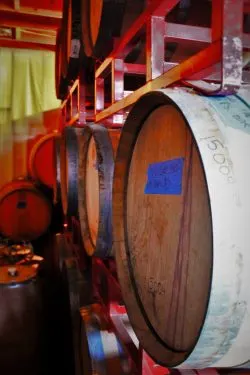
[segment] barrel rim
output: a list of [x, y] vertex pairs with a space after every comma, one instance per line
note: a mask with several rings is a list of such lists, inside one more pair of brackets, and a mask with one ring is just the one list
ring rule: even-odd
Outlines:
[[[200, 337], [206, 318], [206, 312], [204, 315], [203, 321], [192, 350], [183, 351], [173, 350], [158, 336], [144, 312], [139, 296], [137, 296], [137, 290], [133, 276], [133, 270], [128, 255], [129, 253], [128, 240], [126, 236], [127, 220], [126, 215], [127, 197], [126, 188], [128, 180], [131, 161], [135, 144], [143, 124], [151, 113], [159, 107], [170, 104], [178, 109], [191, 133], [194, 141], [197, 146], [197, 141], [184, 114], [182, 109], [172, 98], [161, 91], [152, 91], [142, 96], [133, 107], [126, 120], [118, 147], [115, 166], [113, 192], [113, 208], [114, 238], [114, 243], [118, 275], [128, 311], [132, 311], [130, 315], [134, 318], [131, 323], [146, 349], [155, 360], [161, 365], [166, 366], [166, 363], [159, 361], [159, 356], [164, 360], [168, 354], [169, 360], [169, 366], [177, 366], [187, 359], [192, 352]], [[206, 174], [200, 152], [198, 146], [197, 148], [203, 170], [208, 193], [209, 205], [209, 209], [211, 214], [211, 205]], [[133, 129], [132, 135], [125, 137], [128, 129]], [[126, 154], [124, 150], [123, 138], [126, 138]], [[212, 269], [211, 267], [210, 280], [210, 292], [212, 283]], [[210, 300], [210, 293], [208, 293], [207, 304], [207, 308]], [[213, 239], [212, 241], [212, 263], [213, 261]]]
[[[64, 215], [68, 217], [78, 215], [78, 187], [76, 183], [77, 179], [78, 171], [78, 135], [81, 134], [83, 127], [77, 126], [67, 126], [63, 129], [62, 136], [60, 151], [60, 171], [61, 193], [61, 199], [63, 211]], [[67, 170], [67, 165], [72, 166]]]
[[[82, 209], [78, 209], [80, 220], [80, 224], [83, 242], [86, 251], [90, 256], [94, 255], [105, 258], [111, 255], [112, 245], [112, 220], [111, 216], [112, 208], [112, 188], [114, 165], [114, 158], [112, 146], [108, 130], [104, 125], [100, 124], [91, 123], [84, 128], [84, 136], [79, 147], [79, 161], [80, 159], [78, 178], [78, 203]], [[86, 198], [86, 168], [87, 156], [90, 142], [92, 137], [95, 143], [97, 156], [100, 160], [98, 167], [99, 195], [99, 219], [96, 243], [95, 247], [90, 231], [85, 196]], [[80, 172], [82, 169], [82, 175]]]
[[5, 198], [19, 190], [23, 190], [31, 192], [41, 197], [42, 196], [44, 201], [46, 201], [51, 211], [51, 205], [49, 200], [43, 192], [38, 189], [34, 182], [30, 181], [25, 181], [25, 183], [29, 183], [29, 185], [27, 186], [11, 186], [11, 183], [14, 182], [18, 182], [18, 180], [14, 180], [4, 186], [3, 187], [0, 192], [0, 205]]

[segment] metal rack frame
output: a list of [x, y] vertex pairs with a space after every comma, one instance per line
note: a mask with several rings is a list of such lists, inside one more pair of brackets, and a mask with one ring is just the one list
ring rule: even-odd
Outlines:
[[[181, 0], [153, 0], [124, 36], [109, 57], [100, 65], [95, 74], [95, 116], [96, 122], [102, 122], [113, 115], [113, 123], [123, 124], [124, 119], [120, 112], [132, 105], [144, 94], [152, 90], [161, 89], [181, 81], [192, 86], [200, 92], [206, 95], [226, 95], [236, 93], [243, 82], [250, 83], [250, 75], [248, 71], [244, 70], [244, 66], [248, 61], [249, 56], [245, 53], [245, 62], [243, 52], [250, 48], [250, 34], [243, 34], [243, 13], [249, 12], [249, 3], [245, 4], [243, 0], [212, 0], [212, 17], [211, 28], [200, 27], [170, 23], [165, 23], [165, 17]], [[164, 61], [165, 40], [178, 41], [189, 41], [206, 45], [198, 53], [178, 64]], [[146, 31], [146, 64], [125, 64], [125, 58], [134, 46], [133, 42], [141, 32], [144, 27]], [[124, 91], [124, 77], [127, 73], [146, 76], [146, 84], [132, 93]], [[104, 81], [110, 70], [112, 83], [112, 104], [105, 109], [104, 96]], [[204, 80], [217, 83], [210, 84], [196, 81]]]

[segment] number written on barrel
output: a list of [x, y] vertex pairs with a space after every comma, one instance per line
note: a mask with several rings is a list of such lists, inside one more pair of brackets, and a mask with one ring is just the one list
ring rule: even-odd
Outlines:
[[233, 175], [232, 167], [231, 162], [225, 155], [225, 151], [224, 153], [225, 147], [221, 140], [220, 140], [214, 136], [208, 136], [210, 137], [201, 138], [201, 141], [205, 141], [207, 144], [208, 149], [212, 152], [211, 153], [213, 160], [216, 164], [218, 167], [219, 172], [226, 178], [228, 183], [232, 183], [235, 181]]

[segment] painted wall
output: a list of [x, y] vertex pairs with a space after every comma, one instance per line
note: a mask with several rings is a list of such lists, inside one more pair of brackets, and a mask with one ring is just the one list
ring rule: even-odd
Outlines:
[[[55, 92], [55, 57], [53, 52], [41, 51], [19, 50], [13, 50], [4, 48], [0, 48], [0, 187], [15, 178], [21, 176], [26, 176], [28, 173], [28, 161], [30, 152], [33, 145], [40, 137], [57, 129], [58, 129], [60, 120], [60, 101], [57, 100]], [[48, 161], [44, 160], [45, 165], [48, 169]]]

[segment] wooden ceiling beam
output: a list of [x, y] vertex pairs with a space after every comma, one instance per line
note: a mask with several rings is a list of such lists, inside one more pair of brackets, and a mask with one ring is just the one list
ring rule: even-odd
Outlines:
[[51, 30], [56, 30], [60, 27], [61, 19], [56, 17], [50, 17], [36, 14], [32, 14], [24, 13], [19, 11], [17, 12], [4, 10], [0, 10], [0, 26], [7, 27], [22, 27], [42, 29]]
[[9, 48], [27, 49], [38, 50], [44, 50], [55, 51], [55, 45], [39, 43], [31, 42], [27, 42], [19, 40], [8, 39], [4, 38], [0, 38], [0, 47]]
[[62, 11], [59, 11], [50, 9], [32, 8], [28, 7], [24, 7], [20, 5], [20, 0], [13, 0], [13, 3], [10, 2], [9, 5], [4, 4], [0, 2], [0, 11], [12, 12], [17, 12], [17, 11], [24, 14], [28, 14], [46, 16], [56, 18], [62, 18]]

